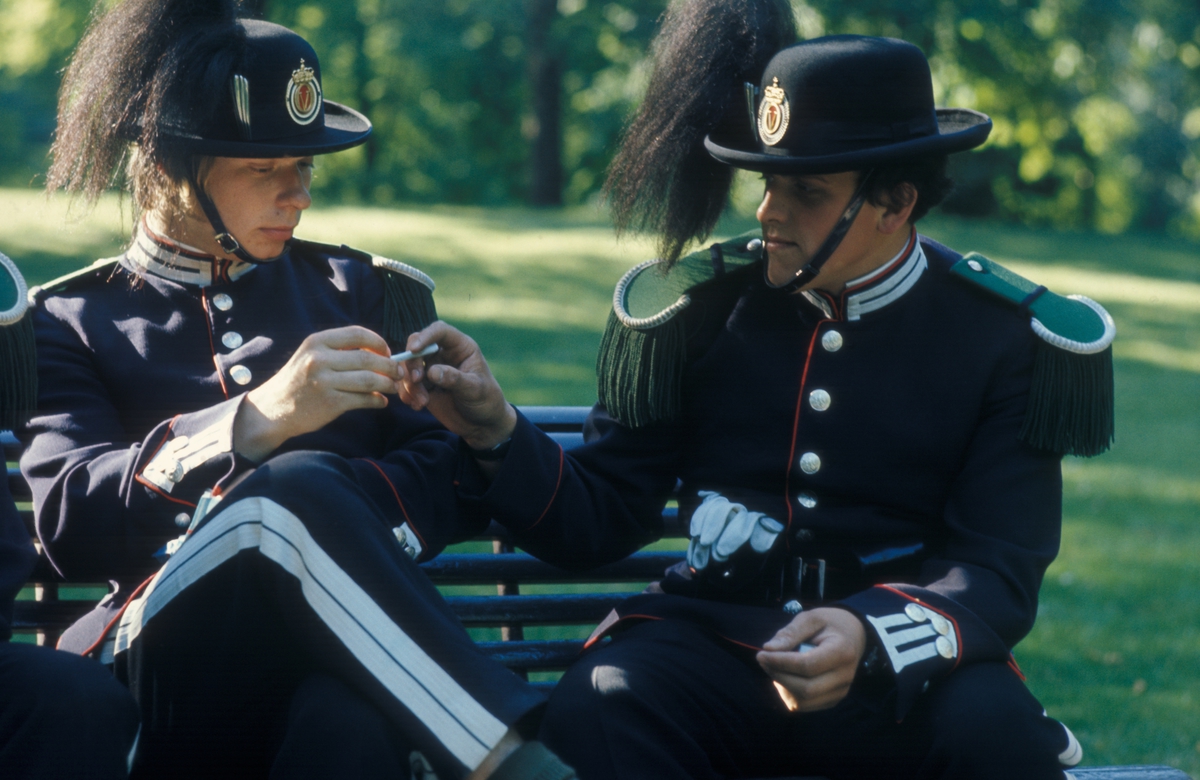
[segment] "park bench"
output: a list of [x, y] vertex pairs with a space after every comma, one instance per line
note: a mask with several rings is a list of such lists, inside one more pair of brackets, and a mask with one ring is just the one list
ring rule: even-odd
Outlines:
[[[494, 522], [482, 542], [491, 551], [473, 552], [448, 551], [422, 566], [433, 582], [447, 591], [447, 600], [467, 628], [491, 628], [494, 636], [477, 640], [480, 650], [524, 676], [532, 676], [535, 685], [549, 689], [554, 684], [547, 674], [565, 669], [582, 649], [584, 635], [616, 605], [685, 557], [683, 551], [642, 551], [616, 563], [586, 572], [566, 572], [515, 550], [505, 530]], [[97, 590], [65, 585], [43, 555], [29, 582], [31, 598], [19, 599], [15, 606], [14, 631], [36, 636], [38, 643], [53, 646], [64, 629], [93, 606]], [[588, 407], [522, 407], [527, 417], [568, 449], [582, 443], [582, 429]], [[1078, 780], [1189, 780], [1182, 771], [1164, 766], [1082, 767], [1071, 771]], [[30, 501], [30, 490], [15, 467], [7, 469], [11, 492], [18, 503]], [[687, 537], [672, 505], [663, 511], [667, 539]], [[16, 462], [21, 446], [10, 432], [0, 432], [6, 462]], [[543, 625], [573, 631], [579, 639], [536, 638]], [[32, 534], [32, 511], [21, 512]], [[88, 599], [69, 599], [69, 595], [87, 593]]]

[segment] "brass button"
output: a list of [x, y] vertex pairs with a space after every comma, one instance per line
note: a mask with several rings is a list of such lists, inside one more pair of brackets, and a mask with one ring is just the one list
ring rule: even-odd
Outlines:
[[934, 613], [931, 617], [931, 624], [938, 634], [944, 636], [948, 635], [951, 629], [951, 626], [948, 620], [939, 614]]
[[228, 294], [220, 293], [215, 295], [212, 300], [214, 305], [218, 310], [227, 311], [231, 309], [233, 305], [233, 300]]
[[243, 338], [238, 332], [231, 331], [224, 334], [221, 338], [222, 344], [227, 348], [231, 350], [237, 349], [239, 347], [243, 344]]
[[181, 481], [185, 474], [184, 467], [182, 463], [177, 460], [172, 460], [165, 466], [164, 471], [169, 481], [173, 483], [177, 483]]
[[822, 389], [813, 390], [809, 395], [809, 401], [810, 405], [815, 411], [822, 412], [828, 410], [831, 404], [831, 397], [829, 393]]
[[186, 512], [182, 512], [175, 515], [174, 521], [177, 527], [186, 529], [190, 525], [191, 517]]
[[968, 267], [972, 270], [976, 272], [982, 272], [984, 268], [981, 263], [973, 259], [968, 261]]
[[816, 453], [810, 452], [803, 453], [799, 460], [799, 466], [804, 473], [811, 475], [817, 473], [821, 467], [821, 459]]
[[802, 492], [797, 497], [797, 501], [803, 508], [810, 509], [814, 509], [817, 505], [817, 498], [812, 493], [806, 492]]
[[925, 610], [915, 603], [909, 603], [905, 608], [905, 613], [909, 618], [915, 622], [923, 622], [927, 620], [928, 616]]
[[798, 542], [808, 542], [815, 538], [815, 533], [810, 529], [802, 528], [797, 530], [794, 536]]
[[950, 641], [944, 636], [939, 636], [936, 641], [935, 646], [937, 651], [943, 658], [950, 659], [954, 658], [954, 650]]
[[393, 529], [394, 536], [401, 545], [406, 545], [407, 539], [407, 534], [402, 526], [394, 527]]
[[249, 384], [252, 380], [252, 372], [246, 367], [240, 364], [231, 368], [229, 373], [234, 382], [242, 386]]
[[843, 336], [836, 330], [829, 330], [823, 334], [821, 339], [822, 347], [828, 352], [836, 352], [842, 348], [844, 344]]
[[800, 602], [794, 599], [787, 602], [783, 605], [783, 610], [789, 614], [794, 615], [799, 614], [802, 610], [802, 606]]
[[755, 238], [749, 241], [746, 246], [746, 252], [753, 253], [759, 252], [763, 246], [761, 239]]

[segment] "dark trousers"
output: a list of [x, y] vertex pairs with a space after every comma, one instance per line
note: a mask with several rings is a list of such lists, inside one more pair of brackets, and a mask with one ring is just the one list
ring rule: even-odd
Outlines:
[[507, 669], [481, 655], [436, 589], [404, 552], [390, 529], [402, 521], [387, 514], [363, 491], [349, 462], [325, 453], [292, 453], [271, 460], [238, 485], [174, 556], [148, 591], [126, 612], [117, 635], [116, 668], [141, 706], [145, 728], [134, 774], [179, 777], [276, 777], [321, 776], [312, 756], [323, 756], [327, 766], [357, 766], [355, 777], [394, 777], [415, 748], [449, 776], [470, 772], [511, 726], [542, 705], [542, 696]]
[[104, 780], [127, 777], [127, 761], [138, 730], [138, 709], [129, 694], [103, 666], [88, 658], [33, 645], [0, 641], [0, 777], [33, 780], [68, 778]]
[[742, 651], [686, 622], [665, 620], [639, 623], [572, 665], [552, 694], [539, 737], [585, 779], [659, 780], [818, 775], [830, 778], [940, 778], [1060, 780], [1065, 776], [1057, 758], [1069, 741], [1063, 726], [1048, 717], [1014, 672], [1002, 663], [965, 666], [935, 684], [899, 724], [887, 692], [856, 683], [849, 696], [833, 709], [809, 714], [789, 714], [750, 652]]

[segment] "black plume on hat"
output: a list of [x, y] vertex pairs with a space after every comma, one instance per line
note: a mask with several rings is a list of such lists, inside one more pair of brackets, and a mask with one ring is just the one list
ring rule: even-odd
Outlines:
[[935, 109], [929, 64], [919, 47], [896, 39], [843, 35], [809, 40], [784, 49], [767, 64], [762, 77], [755, 116], [747, 120], [753, 132], [751, 142], [731, 143], [710, 134], [704, 143], [714, 158], [735, 167], [766, 172], [814, 174], [865, 169], [914, 157], [940, 155], [966, 150], [985, 142], [993, 122], [982, 113], [966, 109]]
[[617, 231], [633, 230], [659, 234], [659, 254], [669, 265], [679, 258], [689, 241], [706, 237], [715, 226], [727, 202], [734, 172], [713, 160], [704, 148], [705, 135], [731, 139], [746, 135], [745, 81], [757, 82], [766, 63], [778, 50], [797, 41], [795, 22], [789, 0], [674, 0], [664, 15], [661, 28], [651, 45], [651, 74], [644, 100], [630, 123], [610, 167], [605, 187]]

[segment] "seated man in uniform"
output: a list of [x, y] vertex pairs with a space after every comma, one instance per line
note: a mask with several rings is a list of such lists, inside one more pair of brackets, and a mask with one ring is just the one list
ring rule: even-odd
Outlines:
[[[0, 479], [0, 692], [0, 777], [33, 780], [88, 777], [104, 780], [128, 777], [128, 761], [138, 732], [138, 711], [130, 694], [100, 665], [91, 659], [30, 644], [10, 642], [15, 598], [33, 570], [36, 554], [28, 531], [22, 523], [5, 478]], [[30, 411], [34, 401], [34, 351], [24, 281], [12, 260], [0, 253], [0, 364], [6, 368], [0, 379], [0, 430], [16, 428]]]
[[[637, 267], [620, 281], [599, 361], [600, 396], [581, 448], [565, 453], [496, 397], [471, 341], [440, 322], [410, 337], [410, 350], [438, 341], [443, 356], [409, 372], [402, 397], [459, 431], [489, 430], [505, 457], [488, 468], [490, 481], [461, 482], [537, 556], [581, 566], [661, 533], [660, 512], [679, 479], [679, 507], [692, 535], [686, 561], [650, 592], [631, 598], [596, 632], [593, 649], [568, 671], [552, 695], [541, 737], [586, 778], [704, 778], [819, 774], [834, 778], [1060, 778], [1081, 756], [1077, 740], [1030, 695], [1010, 651], [1032, 628], [1041, 578], [1058, 550], [1061, 520], [1060, 456], [1104, 451], [1112, 434], [1111, 318], [1095, 303], [1058, 297], [978, 255], [962, 255], [917, 233], [914, 224], [949, 191], [945, 156], [983, 144], [992, 122], [974, 110], [934, 108], [929, 64], [916, 46], [890, 39], [835, 35], [786, 47], [771, 58], [744, 98], [698, 136], [720, 163], [764, 173], [760, 237], [745, 236], [682, 259], [665, 275], [658, 261]], [[658, 45], [659, 63], [718, 62], [702, 36], [676, 35]], [[686, 74], [668, 68], [654, 75], [649, 95], [686, 94]], [[648, 99], [642, 115], [671, 116], [675, 107]]]

